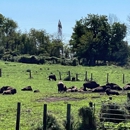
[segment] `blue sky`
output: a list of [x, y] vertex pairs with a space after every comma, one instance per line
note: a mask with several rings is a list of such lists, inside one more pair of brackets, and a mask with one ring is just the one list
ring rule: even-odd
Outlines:
[[[105, 15], [109, 16], [111, 14], [115, 15], [121, 23], [128, 23], [127, 18], [130, 14], [130, 0], [0, 0], [0, 13], [6, 17], [7, 17], [14, 20], [18, 25], [19, 29], [23, 32], [27, 31], [28, 33], [31, 28], [40, 29], [46, 30], [46, 32], [53, 35], [57, 33], [58, 29], [57, 25], [59, 20], [59, 18], [62, 24], [62, 30], [63, 36], [67, 43], [68, 39], [69, 40], [73, 30], [72, 28], [75, 26], [76, 20], [79, 20], [84, 17], [87, 17], [87, 14], [92, 14]], [[125, 39], [130, 40], [128, 36], [127, 38]]]

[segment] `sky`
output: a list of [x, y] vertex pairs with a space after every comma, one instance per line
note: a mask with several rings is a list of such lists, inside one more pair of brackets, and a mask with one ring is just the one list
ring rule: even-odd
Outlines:
[[[39, 30], [44, 30], [48, 33], [52, 35], [56, 35], [58, 32], [58, 22], [60, 19], [62, 26], [62, 34], [65, 42], [68, 42], [73, 32], [73, 28], [78, 20], [85, 17], [89, 14], [108, 15], [106, 16], [112, 15], [116, 16], [121, 23], [128, 23], [128, 19], [127, 21], [128, 16], [130, 16], [130, 10], [129, 12], [130, 6], [130, 0], [0, 0], [0, 13], [7, 18], [9, 18], [15, 21], [18, 25], [18, 30], [20, 30], [23, 32], [28, 32], [32, 28]], [[126, 40], [130, 41], [129, 35], [128, 37], [127, 35]]]

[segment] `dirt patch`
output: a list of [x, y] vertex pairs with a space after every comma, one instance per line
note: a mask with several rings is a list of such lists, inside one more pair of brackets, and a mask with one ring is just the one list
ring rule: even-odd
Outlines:
[[[83, 100], [88, 98], [84, 98], [70, 97], [45, 97], [47, 98], [42, 98], [35, 100], [38, 102], [45, 102], [43, 101], [47, 102], [51, 102], [64, 101], [78, 101]], [[93, 99], [98, 98], [100, 98], [100, 96], [92, 96], [91, 98]]]
[[63, 97], [49, 97], [45, 98], [38, 99], [35, 101], [41, 102], [46, 101], [47, 102], [51, 102], [64, 101], [77, 101], [85, 99], [83, 98], [77, 98]]

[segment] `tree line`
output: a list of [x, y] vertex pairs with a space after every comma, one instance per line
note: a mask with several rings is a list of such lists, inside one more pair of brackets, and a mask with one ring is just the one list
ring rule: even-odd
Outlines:
[[75, 25], [73, 28], [73, 32], [70, 39], [69, 44], [64, 43], [63, 40], [60, 39], [56, 36], [49, 34], [44, 30], [37, 30], [33, 28], [30, 29], [29, 33], [25, 32], [26, 33], [22, 33], [19, 29], [18, 31], [18, 25], [15, 21], [0, 14], [0, 59], [5, 59], [2, 57], [6, 57], [11, 55], [14, 56], [29, 55], [60, 58], [65, 61], [67, 59], [76, 59], [79, 65], [88, 65], [92, 66], [94, 65], [101, 64], [114, 63], [118, 65], [124, 65], [128, 63], [129, 59], [130, 51], [130, 47], [127, 41], [123, 40], [126, 36], [128, 28], [127, 27], [124, 23], [116, 22], [118, 21], [110, 22], [108, 16], [104, 15], [92, 14], [88, 14], [87, 16], [76, 21]]

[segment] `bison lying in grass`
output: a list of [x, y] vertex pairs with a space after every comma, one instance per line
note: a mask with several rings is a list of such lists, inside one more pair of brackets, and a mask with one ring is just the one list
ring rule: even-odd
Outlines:
[[98, 87], [101, 86], [94, 81], [89, 81], [83, 84], [83, 90], [86, 91], [86, 89], [93, 89]]
[[17, 93], [17, 90], [14, 88], [10, 86], [2, 86], [4, 87], [0, 88], [0, 93], [4, 94], [2, 95], [9, 94], [13, 94]]
[[22, 88], [21, 91], [33, 91], [32, 87], [30, 86], [29, 86]]
[[123, 90], [130, 90], [130, 83], [126, 84], [123, 88]]
[[107, 89], [106, 90], [106, 94], [109, 95], [119, 95], [119, 92], [115, 91], [116, 90], [112, 90], [109, 88]]

